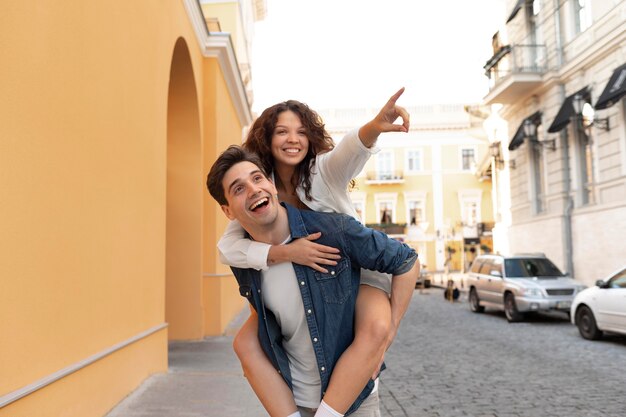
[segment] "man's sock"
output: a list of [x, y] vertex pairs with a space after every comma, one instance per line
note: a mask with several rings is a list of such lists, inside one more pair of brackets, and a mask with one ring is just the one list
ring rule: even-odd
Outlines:
[[288, 417], [301, 417], [301, 415], [299, 411], [296, 411], [296, 412], [287, 416]]
[[314, 417], [342, 417], [345, 415], [336, 411], [326, 403], [322, 400], [318, 409]]

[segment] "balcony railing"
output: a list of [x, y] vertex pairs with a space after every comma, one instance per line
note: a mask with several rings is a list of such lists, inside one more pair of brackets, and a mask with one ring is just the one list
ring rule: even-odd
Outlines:
[[371, 184], [377, 183], [380, 184], [404, 183], [403, 171], [397, 170], [399, 171], [374, 171], [366, 173], [366, 183]]
[[515, 101], [541, 83], [543, 74], [547, 71], [547, 57], [545, 45], [531, 45], [516, 44], [504, 46], [484, 64], [485, 74], [489, 79], [489, 86], [490, 92], [486, 98], [486, 103], [497, 102], [507, 104]]
[[495, 84], [498, 80], [511, 74], [520, 73], [545, 73], [547, 68], [546, 59], [546, 45], [506, 45], [499, 50], [493, 57], [488, 60], [484, 67], [486, 76]]

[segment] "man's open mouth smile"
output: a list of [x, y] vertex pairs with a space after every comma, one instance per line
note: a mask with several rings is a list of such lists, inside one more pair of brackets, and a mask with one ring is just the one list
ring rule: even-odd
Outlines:
[[254, 212], [255, 211], [260, 208], [263, 207], [267, 206], [269, 203], [269, 198], [267, 197], [261, 198], [263, 199], [258, 200], [252, 204], [249, 208], [249, 210]]

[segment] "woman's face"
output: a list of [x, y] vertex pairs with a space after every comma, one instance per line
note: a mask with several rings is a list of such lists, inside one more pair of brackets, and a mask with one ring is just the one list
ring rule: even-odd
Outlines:
[[309, 148], [309, 141], [304, 128], [297, 114], [289, 110], [286, 110], [278, 115], [277, 122], [272, 136], [271, 147], [272, 154], [277, 168], [279, 165], [296, 166], [305, 158]]

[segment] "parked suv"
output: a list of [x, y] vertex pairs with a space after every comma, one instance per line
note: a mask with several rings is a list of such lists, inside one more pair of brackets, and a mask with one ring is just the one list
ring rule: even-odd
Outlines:
[[525, 313], [555, 310], [569, 314], [570, 309], [574, 296], [585, 287], [564, 274], [547, 258], [542, 254], [524, 254], [512, 256], [492, 255], [481, 255], [476, 258], [467, 277], [470, 307], [473, 312], [483, 312], [485, 307], [494, 308], [504, 310], [508, 322], [515, 322], [523, 320]]

